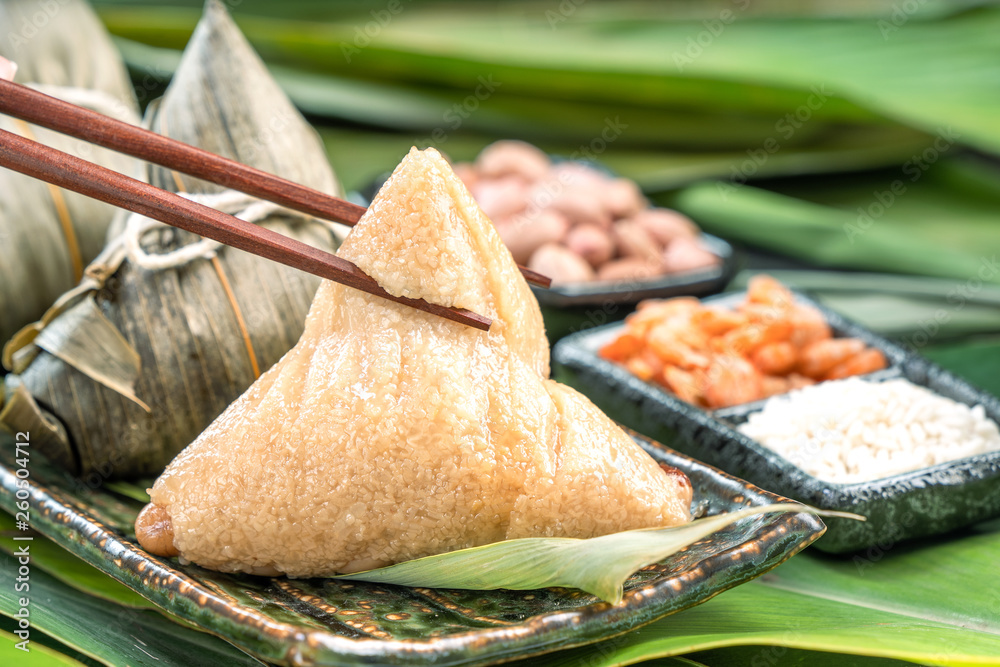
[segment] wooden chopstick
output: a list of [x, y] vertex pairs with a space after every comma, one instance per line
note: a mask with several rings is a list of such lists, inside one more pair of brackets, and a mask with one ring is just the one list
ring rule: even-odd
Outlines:
[[52, 184], [108, 203], [239, 249], [390, 300], [482, 330], [489, 330], [491, 319], [464, 309], [452, 309], [422, 300], [394, 296], [388, 293], [373, 279], [351, 262], [271, 230], [240, 219], [12, 133], [0, 129], [0, 165]]
[[[235, 190], [261, 198], [316, 217], [354, 226], [367, 209], [363, 207], [198, 148], [66, 102], [10, 81], [0, 80], [0, 112], [55, 131]], [[528, 268], [518, 266], [528, 282], [544, 287], [551, 285], [551, 279]]]

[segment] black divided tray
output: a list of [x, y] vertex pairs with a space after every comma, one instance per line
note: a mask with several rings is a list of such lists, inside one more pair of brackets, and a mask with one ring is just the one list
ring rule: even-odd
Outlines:
[[[761, 406], [760, 402], [710, 412], [687, 403], [655, 385], [641, 381], [623, 367], [598, 357], [598, 349], [622, 332], [624, 324], [617, 323], [566, 337], [555, 346], [553, 354], [555, 378], [581, 391], [616, 420], [667, 445], [762, 487], [820, 508], [842, 510], [867, 516], [867, 523], [835, 518], [828, 519], [829, 532], [815, 544], [818, 549], [836, 553], [851, 552], [875, 546], [885, 549], [901, 540], [942, 533], [1000, 515], [1000, 450], [863, 483], [837, 484], [815, 478], [768, 448], [737, 431], [735, 427]], [[982, 404], [988, 417], [1000, 422], [1000, 401], [915, 353], [893, 343], [797, 293], [796, 298], [821, 310], [837, 336], [855, 337], [884, 352], [890, 367], [865, 377], [873, 381], [901, 376], [938, 394], [968, 405]], [[743, 301], [745, 292], [706, 299], [706, 303], [727, 306]]]

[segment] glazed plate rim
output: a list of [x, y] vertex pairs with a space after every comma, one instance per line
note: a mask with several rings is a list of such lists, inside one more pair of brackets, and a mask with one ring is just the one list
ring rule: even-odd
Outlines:
[[[624, 634], [662, 617], [704, 602], [713, 596], [763, 574], [808, 546], [827, 530], [818, 517], [805, 513], [765, 515], [769, 523], [755, 535], [740, 536], [738, 543], [711, 554], [683, 570], [662, 575], [628, 591], [620, 605], [597, 602], [571, 609], [552, 609], [505, 626], [472, 629], [444, 636], [413, 639], [358, 639], [271, 618], [264, 612], [231, 602], [169, 561], [146, 553], [135, 542], [87, 513], [87, 508], [57, 485], [50, 487], [28, 480], [32, 528], [163, 608], [261, 659], [307, 665], [341, 664], [344, 659], [364, 663], [388, 656], [394, 664], [433, 664], [452, 665], [491, 664], [589, 644]], [[714, 487], [714, 497], [701, 499], [721, 503], [725, 509], [786, 501], [781, 497], [625, 429], [656, 460], [675, 464]], [[0, 462], [0, 506], [12, 513], [18, 481], [12, 469]], [[763, 560], [748, 569], [748, 555], [756, 554]], [[0, 433], [0, 444], [14, 439]]]

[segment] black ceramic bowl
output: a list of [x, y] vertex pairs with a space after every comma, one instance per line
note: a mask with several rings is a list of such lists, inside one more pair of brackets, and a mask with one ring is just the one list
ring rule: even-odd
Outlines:
[[[1000, 515], [1000, 450], [868, 482], [839, 484], [818, 479], [734, 428], [761, 405], [756, 403], [710, 412], [682, 401], [658, 387], [642, 381], [620, 366], [599, 358], [598, 349], [620, 333], [624, 324], [617, 323], [570, 336], [557, 343], [553, 354], [555, 377], [586, 394], [613, 418], [676, 449], [769, 490], [821, 508], [855, 512], [869, 517], [867, 522], [829, 518], [827, 534], [815, 544], [817, 549], [838, 553], [867, 549], [885, 550], [901, 540], [941, 533]], [[853, 323], [799, 294], [795, 297], [820, 309], [838, 336], [856, 337], [881, 350], [891, 366], [867, 377], [873, 380], [901, 377], [961, 403], [983, 406], [988, 417], [1000, 422], [1000, 400], [976, 388], [925, 359]], [[745, 297], [743, 292], [707, 300], [717, 305], [734, 305]]]
[[637, 303], [645, 299], [684, 296], [704, 296], [717, 293], [724, 289], [736, 272], [737, 264], [735, 251], [729, 243], [713, 235], [702, 234], [701, 240], [708, 249], [720, 258], [720, 263], [714, 267], [661, 276], [651, 280], [583, 283], [545, 287], [531, 286], [541, 308], [549, 340], [553, 342], [569, 334], [623, 318], [632, 311]]
[[720, 238], [702, 233], [701, 241], [707, 249], [720, 258], [720, 263], [714, 267], [660, 276], [650, 280], [580, 283], [547, 287], [531, 286], [540, 305], [544, 307], [571, 308], [625, 304], [633, 305], [642, 300], [653, 298], [669, 298], [677, 296], [696, 296], [715, 293], [722, 290], [735, 273], [735, 258], [732, 246]]

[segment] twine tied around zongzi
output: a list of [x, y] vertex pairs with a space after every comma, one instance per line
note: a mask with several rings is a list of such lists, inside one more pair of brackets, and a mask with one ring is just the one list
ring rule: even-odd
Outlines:
[[[146, 270], [157, 271], [180, 267], [199, 259], [212, 259], [222, 244], [214, 240], [205, 238], [165, 253], [148, 253], [142, 248], [141, 241], [144, 235], [152, 231], [167, 228], [167, 225], [133, 212], [127, 219], [123, 235], [127, 256], [130, 262]], [[314, 218], [233, 190], [227, 190], [217, 193], [177, 193], [182, 197], [232, 215], [247, 222], [257, 223], [276, 213], [309, 220]]]
[[35, 90], [78, 106], [84, 107], [101, 114], [134, 125], [138, 125], [142, 122], [134, 108], [121, 99], [103, 90], [74, 87], [31, 82], [25, 85]]

